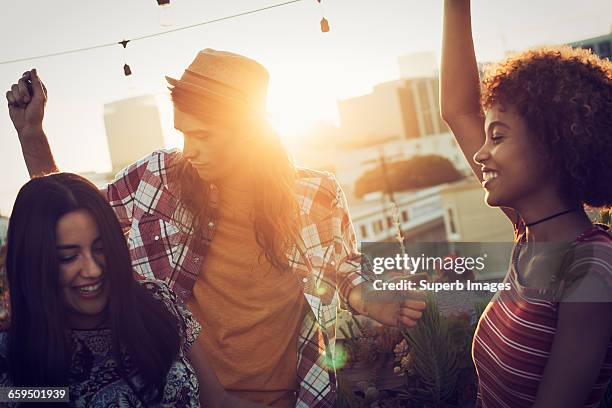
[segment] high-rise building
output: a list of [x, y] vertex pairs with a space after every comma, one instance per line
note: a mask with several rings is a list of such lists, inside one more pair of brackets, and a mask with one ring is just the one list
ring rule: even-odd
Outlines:
[[154, 150], [165, 147], [165, 143], [157, 100], [154, 95], [145, 95], [112, 102], [104, 105], [104, 119], [109, 149], [112, 165], [112, 172], [115, 173], [128, 165], [145, 156]]
[[404, 138], [406, 132], [401, 107], [399, 90], [404, 82], [400, 80], [383, 83], [375, 86], [370, 94], [337, 101], [341, 125], [340, 129], [343, 138], [354, 139], [368, 138], [375, 139]]
[[373, 91], [369, 94], [338, 101], [338, 107], [343, 137], [351, 138], [360, 138], [369, 137], [375, 139], [386, 139], [393, 137], [400, 139], [411, 139], [448, 132], [448, 128], [440, 116], [438, 97], [438, 77], [423, 77], [419, 78], [401, 79], [380, 84], [374, 87]]

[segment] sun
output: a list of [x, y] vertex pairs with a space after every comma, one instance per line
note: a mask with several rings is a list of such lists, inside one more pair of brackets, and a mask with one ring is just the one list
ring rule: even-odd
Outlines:
[[[277, 75], [270, 84], [267, 105], [267, 118], [287, 146], [298, 146], [303, 139], [308, 138], [316, 124], [320, 122], [338, 122], [337, 115], [336, 98], [332, 91], [332, 87], [319, 83], [317, 87], [310, 86], [307, 82], [297, 84], [293, 76], [284, 77]], [[181, 134], [173, 127], [173, 107], [168, 94], [158, 94], [156, 99], [167, 148], [182, 148], [183, 139]]]
[[270, 82], [267, 108], [268, 118], [277, 131], [284, 142], [290, 144], [294, 144], [307, 136], [317, 122], [337, 122], [336, 98], [332, 91], [333, 87], [320, 83], [313, 87], [309, 81], [296, 81], [295, 75], [285, 77], [278, 75]]
[[297, 142], [301, 139], [307, 136], [308, 131], [312, 128], [315, 122], [314, 120], [308, 119], [297, 110], [284, 107], [281, 104], [281, 108], [273, 109], [269, 109], [267, 117], [271, 124], [275, 128], [282, 140], [286, 143], [290, 143]]

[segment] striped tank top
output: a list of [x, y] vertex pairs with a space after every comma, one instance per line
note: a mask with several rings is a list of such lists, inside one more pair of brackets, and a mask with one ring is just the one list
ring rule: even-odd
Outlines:
[[[520, 244], [525, 241], [522, 236], [513, 251], [512, 260], [504, 282], [510, 283], [511, 290], [499, 291], [484, 311], [479, 321], [474, 337], [472, 353], [478, 376], [478, 386], [477, 407], [490, 408], [512, 408], [531, 407], [535, 401], [541, 379], [549, 356], [556, 331], [559, 302], [544, 300], [536, 294], [537, 289], [525, 287], [520, 284], [516, 269]], [[612, 338], [610, 339], [604, 363], [584, 407], [597, 407], [612, 376]], [[595, 226], [578, 238], [577, 242], [601, 242], [612, 245], [612, 238], [603, 226]], [[611, 264], [607, 258], [603, 270], [606, 274], [604, 278], [608, 284], [612, 284]], [[601, 259], [595, 258], [589, 261], [601, 264]]]

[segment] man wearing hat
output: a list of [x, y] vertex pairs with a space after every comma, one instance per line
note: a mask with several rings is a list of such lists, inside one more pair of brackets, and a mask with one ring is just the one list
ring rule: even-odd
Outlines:
[[[257, 62], [237, 54], [207, 49], [201, 51], [179, 79], [167, 78], [174, 107], [175, 128], [184, 133], [184, 150], [159, 150], [124, 169], [103, 191], [121, 222], [129, 242], [134, 269], [142, 276], [157, 278], [168, 283], [201, 323], [203, 335], [198, 338], [224, 387], [235, 396], [270, 406], [289, 407], [332, 407], [336, 402], [335, 368], [340, 355], [334, 354], [337, 306], [370, 317], [386, 325], [414, 325], [425, 305], [419, 301], [364, 301], [364, 291], [371, 288], [372, 276], [367, 262], [362, 262], [344, 193], [332, 174], [295, 167], [264, 117], [269, 72]], [[34, 69], [23, 76], [7, 94], [11, 117], [17, 130], [31, 176], [57, 171], [41, 123], [47, 94]]]

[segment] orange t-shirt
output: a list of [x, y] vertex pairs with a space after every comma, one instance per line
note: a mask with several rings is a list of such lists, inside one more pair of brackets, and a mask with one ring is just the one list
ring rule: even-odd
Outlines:
[[294, 407], [296, 400], [296, 392], [299, 388], [297, 378], [297, 338], [305, 314], [308, 310], [299, 279], [289, 271], [281, 271], [272, 267], [263, 254], [255, 239], [252, 219], [252, 201], [248, 194], [235, 190], [224, 189], [220, 193], [221, 199], [215, 234], [200, 274], [193, 288], [193, 295], [186, 304], [203, 327], [198, 341], [203, 346], [220, 382], [229, 393], [244, 399], [276, 407]]

